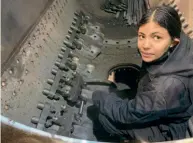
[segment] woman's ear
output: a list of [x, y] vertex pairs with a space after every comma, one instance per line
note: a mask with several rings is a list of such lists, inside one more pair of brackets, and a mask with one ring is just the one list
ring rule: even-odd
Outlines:
[[173, 47], [177, 45], [178, 43], [179, 45], [180, 39], [176, 38], [174, 38], [171, 45], [169, 46], [172, 47]]

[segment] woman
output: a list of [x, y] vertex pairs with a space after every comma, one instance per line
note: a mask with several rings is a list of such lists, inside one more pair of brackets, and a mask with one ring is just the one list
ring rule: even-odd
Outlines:
[[188, 125], [187, 121], [193, 114], [191, 110], [191, 104], [190, 93], [192, 94], [189, 90], [193, 89], [193, 86], [188, 84], [193, 75], [193, 46], [192, 42], [181, 30], [181, 23], [177, 12], [173, 8], [166, 6], [162, 6], [150, 10], [145, 14], [143, 16], [139, 24], [138, 33], [138, 49], [141, 55], [143, 62], [141, 70], [143, 74], [138, 84], [137, 94], [134, 99], [128, 100], [123, 100], [114, 93], [106, 93], [102, 91], [95, 91], [93, 94], [93, 103], [99, 110], [99, 121], [107, 132], [111, 134], [122, 136], [132, 139], [150, 141], [158, 141], [173, 140], [185, 138]]

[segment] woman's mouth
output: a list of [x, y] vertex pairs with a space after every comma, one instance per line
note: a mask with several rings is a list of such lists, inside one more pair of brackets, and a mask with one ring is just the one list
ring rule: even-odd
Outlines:
[[141, 52], [142, 56], [147, 58], [152, 56], [154, 54], [151, 53]]

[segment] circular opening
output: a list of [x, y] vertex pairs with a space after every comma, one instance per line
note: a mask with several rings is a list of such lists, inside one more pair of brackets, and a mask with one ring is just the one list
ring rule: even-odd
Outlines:
[[117, 44], [119, 44], [118, 40], [116, 43]]
[[128, 40], [128, 43], [130, 43], [130, 40]]
[[115, 74], [115, 79], [114, 79], [116, 83], [120, 83], [124, 84], [128, 86], [132, 89], [138, 88], [137, 87], [137, 83], [139, 76], [140, 67], [138, 65], [132, 64], [121, 64], [116, 66], [115, 66], [109, 70], [108, 75], [110, 75], [113, 71]]
[[128, 46], [128, 48], [131, 48], [131, 46]]
[[91, 53], [94, 53], [94, 51], [91, 51]]
[[95, 34], [94, 38], [98, 37], [96, 36]]
[[107, 39], [105, 42], [106, 43], [108, 43]]
[[98, 29], [97, 25], [95, 28]]

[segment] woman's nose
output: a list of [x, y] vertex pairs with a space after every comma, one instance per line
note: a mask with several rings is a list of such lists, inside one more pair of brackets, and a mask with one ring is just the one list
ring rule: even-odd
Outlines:
[[145, 39], [143, 44], [143, 48], [146, 50], [151, 48], [151, 46], [149, 45], [151, 45], [149, 40], [147, 39]]

